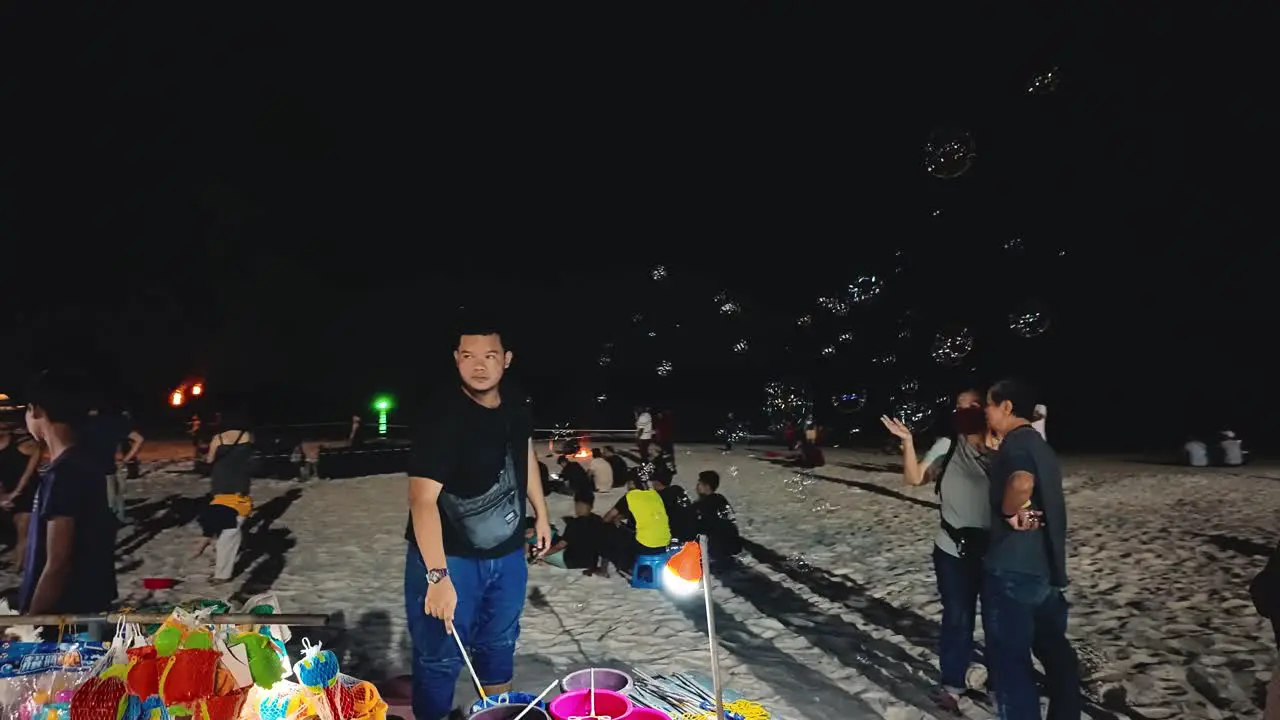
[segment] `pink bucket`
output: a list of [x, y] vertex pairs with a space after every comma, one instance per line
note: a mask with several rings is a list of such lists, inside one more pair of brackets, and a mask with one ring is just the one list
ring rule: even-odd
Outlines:
[[[505, 704], [483, 709], [471, 715], [469, 720], [512, 720], [525, 711], [528, 705], [522, 704]], [[535, 707], [520, 720], [546, 720], [549, 716], [542, 709]]]
[[[592, 691], [588, 689], [568, 692], [561, 695], [551, 702], [549, 709], [552, 720], [567, 720], [571, 717], [581, 717], [591, 714], [591, 695]], [[620, 720], [633, 710], [633, 706], [629, 699], [618, 693], [606, 690], [595, 689], [595, 711], [597, 715], [605, 715]]]
[[652, 708], [636, 707], [627, 715], [622, 720], [671, 720], [670, 716], [664, 712]]

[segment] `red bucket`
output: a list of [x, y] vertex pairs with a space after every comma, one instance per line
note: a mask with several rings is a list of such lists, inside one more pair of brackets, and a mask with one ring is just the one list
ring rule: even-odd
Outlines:
[[145, 590], [163, 590], [175, 588], [177, 581], [172, 578], [143, 578], [142, 583]]

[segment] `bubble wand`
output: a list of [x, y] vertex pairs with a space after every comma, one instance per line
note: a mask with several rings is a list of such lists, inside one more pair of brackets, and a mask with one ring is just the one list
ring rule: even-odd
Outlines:
[[449, 632], [454, 638], [463, 659], [477, 689], [481, 700], [484, 701], [485, 706], [489, 705], [489, 700], [472, 664], [472, 662], [453, 624], [449, 623]]
[[512, 720], [521, 720], [542, 702], [549, 693], [559, 684], [558, 681], [553, 681], [546, 689], [531, 702]]

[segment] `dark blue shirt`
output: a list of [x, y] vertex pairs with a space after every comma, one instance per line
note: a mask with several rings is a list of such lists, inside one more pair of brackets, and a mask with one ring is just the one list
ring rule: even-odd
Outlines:
[[89, 417], [81, 431], [78, 445], [94, 459], [93, 463], [103, 475], [115, 473], [116, 469], [116, 456], [119, 449], [127, 439], [132, 429], [132, 420], [122, 413], [101, 413]]
[[[984, 563], [988, 569], [1014, 571], [1043, 577], [1056, 587], [1066, 587], [1065, 551], [1067, 520], [1061, 470], [1055, 453], [1042, 436], [1030, 424], [1011, 430], [1001, 442], [999, 450], [988, 471], [992, 506], [991, 541]], [[1006, 486], [1012, 475], [1024, 471], [1035, 477], [1030, 509], [1043, 512], [1044, 525], [1041, 529], [1020, 531], [1012, 529], [1003, 517], [1003, 502]]]
[[20, 589], [19, 602], [22, 613], [28, 610], [47, 559], [47, 523], [54, 518], [67, 517], [74, 521], [71, 571], [61, 597], [49, 611], [59, 613], [94, 613], [109, 610], [117, 595], [114, 555], [116, 525], [107, 503], [105, 477], [98, 471], [97, 462], [101, 459], [82, 446], [75, 446], [67, 450], [42, 471], [29, 528], [25, 562], [26, 572]]

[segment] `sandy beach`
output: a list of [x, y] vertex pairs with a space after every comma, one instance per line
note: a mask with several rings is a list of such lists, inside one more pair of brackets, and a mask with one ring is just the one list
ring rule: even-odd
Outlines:
[[[727, 685], [769, 706], [777, 719], [882, 718], [901, 720], [933, 717], [928, 691], [937, 683], [936, 639], [940, 610], [929, 553], [938, 518], [932, 487], [906, 488], [887, 455], [829, 450], [827, 466], [804, 474], [739, 450], [694, 446], [678, 448], [678, 481], [690, 490], [699, 470], [718, 470], [748, 546], [740, 567], [722, 577], [714, 590]], [[1255, 718], [1276, 657], [1270, 626], [1253, 611], [1246, 586], [1274, 545], [1280, 518], [1280, 471], [1258, 467], [1196, 471], [1115, 460], [1067, 459], [1071, 632], [1088, 673], [1089, 718]], [[238, 576], [229, 586], [210, 587], [207, 563], [185, 559], [199, 532], [194, 522], [208, 481], [184, 473], [190, 463], [150, 452], [143, 477], [128, 484], [132, 524], [119, 533], [120, 589], [124, 604], [135, 606], [196, 597], [240, 597], [271, 588], [289, 611], [333, 613], [331, 628], [293, 631], [339, 650], [346, 670], [375, 680], [407, 672], [408, 649], [402, 601], [406, 478], [398, 475], [306, 482], [254, 481], [255, 513], [247, 527]], [[620, 665], [654, 671], [706, 670], [705, 621], [700, 599], [678, 602], [657, 591], [630, 589], [625, 582], [540, 566], [532, 567], [518, 660], [518, 689], [540, 691], [551, 677], [582, 667]], [[142, 577], [182, 578], [183, 582], [165, 596], [143, 592]], [[558, 495], [549, 502], [556, 518], [571, 512], [571, 499]], [[18, 579], [6, 564], [0, 582], [13, 586]], [[991, 717], [989, 709], [974, 704], [968, 717]], [[615, 491], [596, 501], [601, 512], [619, 493]]]

